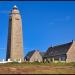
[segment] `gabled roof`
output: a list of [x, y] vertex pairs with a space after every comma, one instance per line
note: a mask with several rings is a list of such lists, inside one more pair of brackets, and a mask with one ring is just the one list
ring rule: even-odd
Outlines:
[[26, 56], [26, 58], [30, 59], [33, 54], [34, 54], [35, 50], [31, 51], [29, 51]]
[[71, 42], [64, 44], [55, 46], [53, 47], [49, 47], [46, 53], [46, 56], [54, 56], [64, 54], [66, 54], [69, 49], [71, 46], [73, 42]]
[[45, 54], [45, 52], [40, 52], [40, 54], [43, 58]]
[[33, 50], [29, 52], [28, 52], [26, 56], [25, 57], [25, 58], [30, 59], [34, 53], [34, 52], [38, 51], [43, 58], [45, 53], [46, 52], [41, 52], [38, 50]]

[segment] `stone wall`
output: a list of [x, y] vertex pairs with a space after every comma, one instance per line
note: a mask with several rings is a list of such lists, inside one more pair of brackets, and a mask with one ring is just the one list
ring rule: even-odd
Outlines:
[[33, 55], [31, 57], [29, 61], [32, 62], [36, 61], [41, 62], [43, 61], [43, 59], [39, 52], [40, 51], [35, 51]]
[[67, 53], [67, 57], [66, 62], [75, 62], [75, 43], [74, 40], [70, 48]]

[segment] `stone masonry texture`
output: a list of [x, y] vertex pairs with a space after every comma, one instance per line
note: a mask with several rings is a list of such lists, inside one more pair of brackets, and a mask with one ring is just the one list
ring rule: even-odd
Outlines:
[[23, 43], [22, 30], [22, 23], [20, 14], [18, 9], [16, 9], [18, 8], [14, 6], [10, 14], [9, 19], [9, 23], [8, 34], [7, 47], [6, 60], [10, 59], [12, 61], [18, 60], [17, 61], [21, 59], [23, 61], [24, 61], [23, 50]]

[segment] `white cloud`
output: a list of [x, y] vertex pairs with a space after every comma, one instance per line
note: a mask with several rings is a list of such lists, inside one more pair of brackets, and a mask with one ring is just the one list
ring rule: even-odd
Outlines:
[[54, 23], [55, 22], [50, 22], [50, 25], [53, 25]]
[[35, 48], [23, 48], [26, 50], [33, 50]]
[[63, 17], [59, 18], [55, 18], [52, 23], [51, 21], [49, 24], [52, 25], [56, 23], [57, 22], [62, 22], [69, 21], [71, 18], [71, 16], [64, 16], [66, 17], [61, 18]]
[[63, 18], [57, 18], [53, 21], [68, 21], [72, 18], [70, 16], [66, 16]]
[[64, 21], [64, 19], [62, 18], [59, 18], [55, 19], [55, 21]]
[[66, 16], [65, 20], [70, 20], [71, 17], [70, 16]]

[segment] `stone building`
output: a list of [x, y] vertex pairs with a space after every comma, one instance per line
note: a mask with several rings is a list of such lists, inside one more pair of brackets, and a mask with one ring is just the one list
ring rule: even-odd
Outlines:
[[22, 31], [22, 23], [20, 13], [17, 7], [15, 6], [14, 6], [9, 15], [9, 23], [8, 34], [7, 47], [6, 60], [10, 59], [12, 61], [18, 61], [19, 60], [24, 61], [23, 52], [23, 44]]
[[26, 61], [32, 62], [39, 61], [37, 62], [42, 62], [43, 60], [43, 58], [41, 54], [43, 53], [39, 52], [39, 50], [35, 50], [28, 52], [28, 53], [25, 57]]
[[75, 42], [73, 41], [65, 44], [59, 45], [53, 47], [49, 47], [45, 54], [44, 60], [50, 62], [59, 62], [57, 61], [64, 62], [75, 62]]

